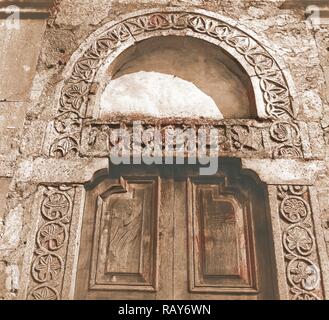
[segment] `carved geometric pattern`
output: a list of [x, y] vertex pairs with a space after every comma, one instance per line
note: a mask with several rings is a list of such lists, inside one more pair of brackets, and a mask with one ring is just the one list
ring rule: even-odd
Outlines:
[[41, 219], [36, 237], [36, 246], [34, 252], [34, 256], [31, 268], [31, 275], [28, 293], [28, 299], [37, 300], [56, 300], [60, 299], [60, 295], [62, 288], [62, 284], [65, 266], [66, 255], [72, 210], [72, 200], [74, 196], [74, 189], [65, 187], [48, 187], [44, 194], [40, 209]]
[[[258, 42], [242, 31], [216, 18], [199, 13], [185, 12], [162, 12], [160, 13], [151, 13], [127, 19], [117, 24], [100, 34], [76, 62], [70, 76], [65, 82], [61, 92], [59, 111], [54, 122], [54, 126], [57, 136], [50, 147], [50, 155], [64, 157], [72, 153], [77, 153], [79, 149], [81, 128], [86, 114], [89, 93], [97, 71], [109, 55], [120, 46], [137, 36], [149, 37], [153, 32], [156, 36], [161, 30], [168, 30], [172, 33], [184, 30], [188, 31], [196, 36], [205, 35], [223, 43], [237, 52], [254, 71], [259, 80], [260, 86], [268, 117], [273, 119], [280, 118], [295, 118], [285, 77], [273, 57]], [[287, 148], [277, 151], [282, 154], [295, 154], [294, 150]]]
[[[217, 133], [218, 139], [219, 154], [222, 156], [233, 157], [238, 157], [255, 156], [273, 158], [292, 158], [296, 159], [304, 157], [301, 145], [301, 138], [298, 125], [292, 122], [280, 121], [259, 123], [252, 120], [240, 120], [236, 121], [226, 120], [216, 122], [212, 123], [208, 122], [207, 126], [213, 125]], [[85, 125], [82, 130], [81, 145], [80, 153], [84, 156], [91, 157], [109, 157], [112, 149], [122, 147], [122, 152], [130, 152], [136, 150], [136, 134], [135, 136], [132, 124], [108, 124], [93, 122]], [[194, 150], [192, 144], [187, 143], [188, 138], [193, 138], [188, 141], [197, 141], [197, 136], [198, 130], [204, 128], [202, 123], [189, 123], [186, 120], [183, 125], [175, 123], [169, 123], [158, 121], [152, 123], [151, 121], [142, 123], [140, 127], [140, 142], [138, 146], [145, 151], [152, 151], [148, 154], [154, 155], [154, 134], [151, 133], [157, 129], [161, 134], [161, 141], [165, 142], [170, 133], [176, 131], [173, 147], [178, 151], [190, 152], [197, 151], [198, 145], [194, 143]], [[119, 139], [115, 139], [114, 134], [120, 129], [124, 130], [129, 135], [124, 139], [129, 142], [124, 146]], [[167, 153], [164, 142], [161, 147], [164, 155]], [[185, 143], [184, 147], [180, 148], [180, 143]], [[195, 136], [190, 132], [196, 132]]]
[[287, 279], [289, 290], [289, 297], [293, 300], [316, 300], [323, 299], [323, 291], [318, 259], [318, 254], [314, 234], [314, 224], [312, 216], [312, 211], [309, 202], [309, 191], [307, 186], [289, 186], [279, 186], [278, 191], [279, 211], [282, 230], [282, 240], [283, 244]]

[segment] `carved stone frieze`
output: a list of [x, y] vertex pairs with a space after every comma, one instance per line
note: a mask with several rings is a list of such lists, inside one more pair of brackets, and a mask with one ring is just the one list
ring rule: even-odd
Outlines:
[[[87, 124], [82, 128], [81, 148], [80, 152], [82, 156], [89, 157], [109, 157], [112, 149], [120, 147], [131, 155], [135, 152], [137, 143], [142, 152], [153, 148], [155, 153], [155, 132], [160, 132], [161, 136], [158, 140], [162, 143], [161, 148], [162, 156], [166, 155], [168, 145], [166, 141], [171, 132], [175, 136], [172, 147], [178, 152], [182, 152], [186, 155], [194, 148], [195, 152], [199, 148], [197, 143], [199, 130], [214, 130], [217, 136], [218, 150], [220, 156], [235, 157], [284, 158], [302, 158], [303, 154], [298, 124], [291, 122], [282, 121], [274, 122], [261, 122], [246, 120], [225, 120], [212, 123], [208, 123], [207, 125], [183, 122], [184, 124], [174, 123], [169, 123], [158, 121], [155, 123], [148, 122], [142, 123], [136, 128], [135, 123], [114, 123], [110, 124], [97, 122]], [[117, 132], [126, 132], [124, 141], [117, 138]], [[66, 143], [61, 145], [57, 145], [57, 149], [67, 149]]]

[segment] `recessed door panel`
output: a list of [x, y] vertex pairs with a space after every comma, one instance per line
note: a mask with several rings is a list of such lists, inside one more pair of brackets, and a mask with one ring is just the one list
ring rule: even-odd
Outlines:
[[212, 181], [202, 180], [192, 180], [189, 185], [189, 191], [188, 202], [190, 206], [189, 222], [191, 235], [189, 236], [190, 260], [190, 287], [192, 291], [201, 292], [256, 292], [257, 290], [255, 265], [252, 240], [249, 235], [252, 233], [251, 226], [252, 228], [251, 219], [247, 202], [242, 203], [237, 196], [238, 190], [225, 191], [223, 185], [223, 179], [212, 179]]
[[94, 235], [94, 243], [92, 253], [92, 267], [90, 289], [115, 290], [156, 290], [157, 242], [157, 219], [158, 215], [156, 203], [157, 199], [158, 186], [157, 177], [152, 180], [125, 178], [121, 179], [122, 186], [112, 186], [101, 195], [97, 197], [96, 216], [96, 227]]
[[[124, 167], [113, 167], [109, 175], [97, 179], [98, 181], [88, 186], [81, 235], [81, 240], [77, 274], [75, 298], [85, 300], [103, 299], [130, 300], [148, 300], [172, 298], [172, 282], [169, 276], [165, 274], [165, 270], [170, 270], [171, 266], [172, 242], [172, 221], [170, 217], [173, 213], [171, 198], [173, 194], [170, 170], [163, 170], [156, 168], [145, 170], [140, 166], [132, 168]], [[162, 190], [165, 185], [166, 193]]]

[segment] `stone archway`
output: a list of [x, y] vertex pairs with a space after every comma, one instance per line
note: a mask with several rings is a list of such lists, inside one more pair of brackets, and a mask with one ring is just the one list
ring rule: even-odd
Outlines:
[[59, 88], [60, 94], [58, 113], [54, 121], [54, 129], [51, 135], [51, 139], [45, 147], [51, 155], [65, 156], [71, 152], [78, 152], [82, 124], [84, 119], [89, 116], [87, 111], [89, 96], [97, 93], [96, 81], [103, 76], [104, 72], [122, 52], [139, 41], [154, 37], [170, 35], [196, 37], [215, 44], [237, 60], [247, 73], [252, 81], [254, 91], [256, 98], [257, 117], [265, 119], [294, 119], [297, 113], [292, 101], [291, 83], [289, 84], [282, 67], [270, 53], [266, 47], [261, 45], [258, 41], [234, 21], [213, 13], [202, 10], [193, 10], [184, 12], [180, 9], [155, 9], [134, 13], [122, 18], [121, 21], [106, 24], [89, 37], [73, 55], [64, 73], [64, 80]]

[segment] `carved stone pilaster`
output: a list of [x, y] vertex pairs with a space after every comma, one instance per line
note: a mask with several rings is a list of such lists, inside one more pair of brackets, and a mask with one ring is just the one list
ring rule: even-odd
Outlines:
[[39, 216], [37, 220], [37, 230], [32, 248], [32, 253], [29, 280], [27, 285], [26, 298], [33, 300], [58, 300], [71, 298], [73, 279], [75, 273], [76, 257], [75, 253], [77, 242], [79, 223], [81, 215], [80, 208], [82, 197], [81, 189], [78, 187], [57, 186], [42, 187], [41, 199], [38, 199], [40, 204], [38, 212]]
[[283, 186], [277, 186], [277, 197], [282, 237], [282, 242], [287, 283], [289, 292], [288, 297], [293, 300], [313, 300], [324, 299], [324, 292], [323, 281], [320, 269], [319, 255], [315, 233], [315, 227], [310, 199], [309, 187], [305, 186]]

